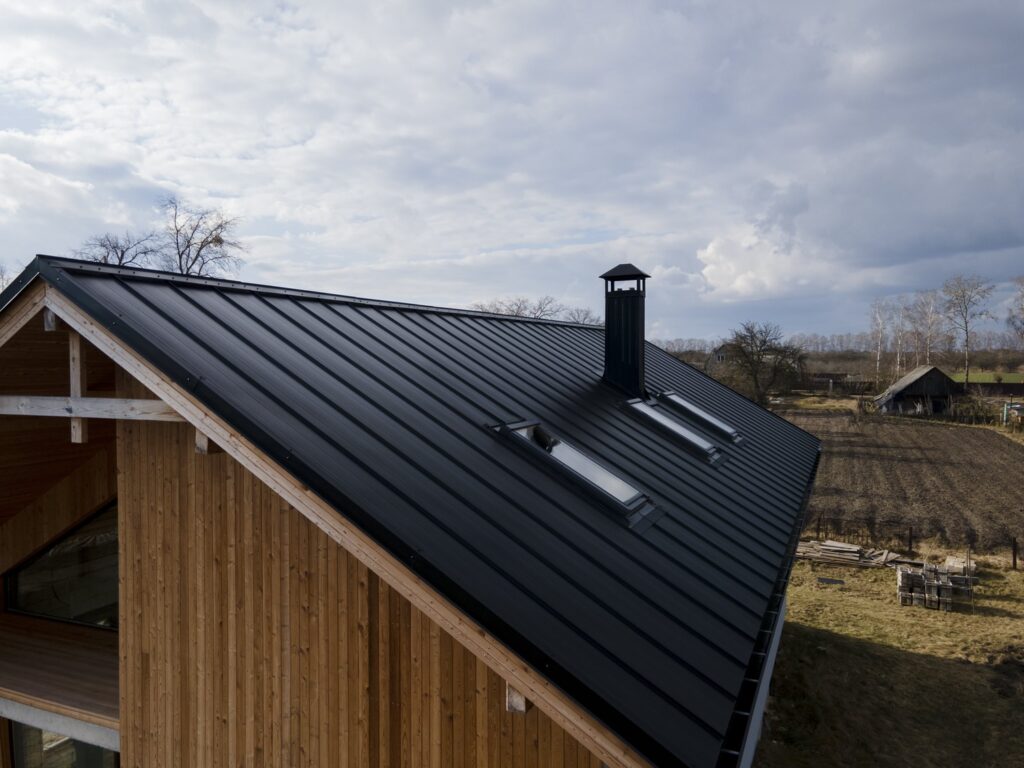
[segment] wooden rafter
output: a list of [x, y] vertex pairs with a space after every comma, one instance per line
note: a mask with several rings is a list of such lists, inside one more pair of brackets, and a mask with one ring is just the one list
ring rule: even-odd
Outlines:
[[[0, 415], [15, 415], [71, 418], [73, 422], [88, 418], [181, 422], [185, 420], [173, 408], [161, 400], [88, 397], [15, 396], [0, 396]], [[72, 440], [72, 442], [84, 442], [81, 440]]]
[[61, 319], [148, 389], [158, 395], [200, 431], [221, 446], [223, 450], [363, 564], [505, 680], [567, 732], [608, 765], [623, 768], [639, 768], [650, 765], [629, 746], [590, 715], [540, 673], [536, 671], [366, 534], [346, 521], [334, 508], [273, 461], [195, 398], [192, 394], [169, 379], [154, 366], [132, 351], [57, 290], [47, 286], [45, 302]]
[[4, 346], [15, 334], [43, 309], [45, 290], [44, 284], [36, 283], [23, 291], [0, 316], [0, 347]]
[[197, 428], [195, 431], [195, 453], [202, 455], [207, 455], [211, 454], [222, 453], [223, 451], [217, 444]]
[[[85, 393], [85, 368], [83, 360], [84, 349], [79, 333], [70, 330], [68, 338], [69, 342], [69, 401], [80, 400]], [[87, 429], [87, 423], [83, 417], [73, 416], [70, 423], [71, 427], [71, 443], [84, 443], [88, 440]]]

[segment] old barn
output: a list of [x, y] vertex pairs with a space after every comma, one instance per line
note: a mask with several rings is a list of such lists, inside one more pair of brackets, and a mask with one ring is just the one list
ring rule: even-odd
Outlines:
[[915, 414], [940, 414], [949, 412], [953, 396], [960, 393], [962, 388], [938, 367], [925, 365], [918, 367], [901, 378], [874, 399], [877, 408], [884, 413]]
[[0, 767], [55, 766], [691, 766], [750, 766], [785, 613], [784, 593], [819, 454], [818, 440], [643, 341], [646, 275], [628, 264], [604, 274], [607, 327], [504, 317], [38, 257], [0, 298]]

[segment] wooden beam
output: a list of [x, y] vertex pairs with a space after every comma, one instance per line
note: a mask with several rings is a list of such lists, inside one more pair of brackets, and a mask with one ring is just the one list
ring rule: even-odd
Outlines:
[[171, 381], [158, 369], [133, 351], [54, 288], [47, 286], [45, 302], [58, 316], [143, 385], [167, 402], [189, 422], [223, 447], [224, 451], [336, 542], [500, 676], [509, 682], [570, 735], [612, 768], [644, 768], [651, 765], [615, 734], [584, 710], [543, 675], [534, 669], [361, 530], [352, 525], [334, 508], [297, 480], [183, 388]]
[[44, 331], [49, 332], [54, 332], [63, 328], [62, 324], [58, 316], [53, 313], [50, 309], [44, 307], [43, 314], [43, 319]]
[[0, 415], [18, 415], [29, 416], [114, 419], [179, 422], [185, 421], [173, 408], [161, 400], [82, 397], [14, 396], [0, 396]]
[[195, 451], [197, 454], [204, 455], [223, 453], [223, 449], [198, 429], [195, 429]]
[[27, 288], [6, 307], [0, 314], [0, 348], [4, 345], [42, 309], [45, 293], [45, 286], [41, 281], [37, 281]]
[[518, 713], [525, 714], [527, 710], [527, 698], [511, 684], [506, 682], [506, 710], [513, 713]]
[[[80, 335], [74, 331], [69, 331], [69, 375], [70, 379], [69, 394], [71, 399], [79, 399], [83, 397], [85, 388], [85, 369], [83, 361], [83, 354], [84, 350]], [[84, 443], [88, 440], [87, 431], [87, 422], [82, 417], [71, 417], [71, 443]]]

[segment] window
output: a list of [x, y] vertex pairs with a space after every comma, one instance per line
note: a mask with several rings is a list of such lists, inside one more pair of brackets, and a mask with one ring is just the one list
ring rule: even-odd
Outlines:
[[118, 563], [117, 508], [114, 503], [71, 532], [40, 555], [8, 576], [8, 605], [11, 610], [49, 618], [115, 629], [118, 623]]
[[580, 477], [621, 503], [629, 505], [641, 496], [640, 491], [572, 446], [554, 436], [540, 425], [536, 424], [513, 429], [514, 434], [546, 452], [554, 459]]
[[636, 401], [630, 404], [635, 410], [685, 441], [711, 461], [715, 460], [719, 454], [718, 450], [714, 444], [676, 420], [664, 414], [660, 408], [642, 401]]
[[673, 392], [665, 392], [661, 397], [672, 406], [698, 419], [713, 429], [722, 433], [735, 442], [741, 438], [739, 432], [734, 428], [688, 400]]
[[13, 753], [13, 768], [119, 768], [119, 757], [117, 753], [23, 724], [11, 722], [11, 730]]

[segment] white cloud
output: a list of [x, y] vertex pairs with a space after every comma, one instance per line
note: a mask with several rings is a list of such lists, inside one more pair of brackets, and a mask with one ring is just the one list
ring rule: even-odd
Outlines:
[[553, 293], [572, 303], [600, 303], [598, 274], [618, 261], [633, 261], [653, 274], [649, 316], [666, 335], [718, 334], [768, 297], [787, 297], [769, 309], [788, 327], [847, 327], [859, 319], [807, 317], [823, 291], [865, 303], [871, 294], [934, 284], [963, 264], [1005, 280], [1024, 243], [1024, 132], [1022, 13], [1017, 6], [991, 3], [921, 8], [888, 3], [694, 3], [537, 2], [223, 3], [219, 2], [63, 3], [7, 2], [0, 37], [0, 155], [4, 156], [0, 232], [12, 256], [71, 249], [92, 232], [152, 224], [156, 198], [170, 192], [241, 215], [251, 254], [244, 278], [454, 305], [507, 293]]

